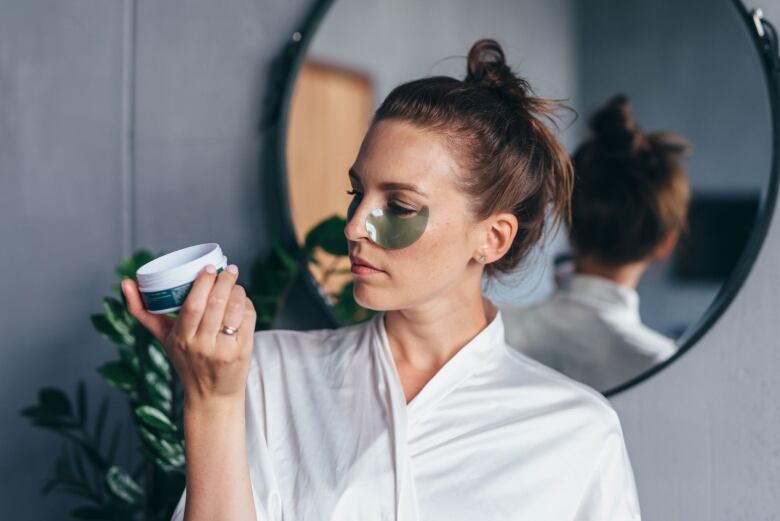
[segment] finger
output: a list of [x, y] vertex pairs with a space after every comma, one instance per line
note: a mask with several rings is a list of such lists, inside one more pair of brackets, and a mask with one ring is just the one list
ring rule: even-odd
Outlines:
[[256, 325], [256, 312], [251, 299], [245, 297], [244, 302], [244, 307], [243, 320], [237, 334], [242, 354], [247, 356], [251, 355], [253, 348], [254, 336]]
[[121, 282], [121, 288], [126, 301], [128, 312], [140, 322], [154, 336], [161, 342], [165, 339], [174, 322], [172, 318], [164, 315], [154, 314], [150, 313], [144, 308], [141, 296], [136, 283], [133, 279], [123, 279]]
[[232, 289], [235, 284], [238, 277], [238, 273], [232, 273], [226, 269], [219, 274], [206, 303], [206, 309], [202, 317], [195, 336], [205, 339], [214, 339], [222, 325], [225, 311]]
[[205, 312], [208, 298], [217, 278], [217, 273], [210, 273], [204, 268], [197, 276], [180, 310], [177, 322], [175, 326], [177, 335], [182, 339], [189, 340], [195, 336], [201, 320]]
[[222, 324], [236, 329], [240, 327], [243, 320], [245, 309], [245, 303], [246, 293], [243, 287], [236, 283], [232, 288], [229, 300], [226, 307], [222, 322]]
[[[242, 286], [235, 284], [232, 289], [230, 298], [226, 306], [222, 324], [237, 329], [240, 333], [245, 311], [245, 292]], [[228, 360], [234, 360], [240, 351], [239, 333], [231, 335], [221, 332], [221, 325], [217, 335], [216, 348], [218, 353], [226, 356]]]

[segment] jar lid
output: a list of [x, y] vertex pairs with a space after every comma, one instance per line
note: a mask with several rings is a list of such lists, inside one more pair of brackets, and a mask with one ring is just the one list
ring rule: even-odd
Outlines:
[[204, 267], [211, 263], [218, 268], [226, 265], [227, 259], [223, 254], [218, 243], [204, 243], [181, 249], [161, 256], [141, 266], [136, 272], [140, 291], [154, 291], [168, 288], [193, 281]]

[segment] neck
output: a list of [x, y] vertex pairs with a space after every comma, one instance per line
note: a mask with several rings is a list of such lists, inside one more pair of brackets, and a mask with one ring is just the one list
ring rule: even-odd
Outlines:
[[481, 331], [485, 328], [498, 310], [494, 304], [477, 293], [475, 298], [465, 299], [448, 299], [446, 304], [434, 303], [421, 308], [411, 308], [400, 310], [390, 310], [385, 313], [385, 326], [389, 344], [397, 365], [402, 365], [421, 373], [434, 373]]
[[632, 289], [636, 289], [638, 283], [648, 266], [648, 262], [644, 261], [640, 261], [616, 266], [611, 266], [605, 265], [594, 259], [590, 258], [578, 258], [575, 265], [575, 274], [592, 275], [602, 277], [622, 286]]

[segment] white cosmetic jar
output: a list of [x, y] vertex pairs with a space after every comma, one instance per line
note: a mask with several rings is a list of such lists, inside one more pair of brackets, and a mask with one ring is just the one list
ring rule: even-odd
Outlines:
[[148, 312], [155, 314], [161, 314], [173, 312], [180, 309], [194, 281], [203, 268], [210, 264], [214, 265], [218, 273], [227, 267], [227, 260], [218, 243], [205, 243], [184, 248], [161, 256], [141, 266], [136, 272], [138, 286], [144, 306]]

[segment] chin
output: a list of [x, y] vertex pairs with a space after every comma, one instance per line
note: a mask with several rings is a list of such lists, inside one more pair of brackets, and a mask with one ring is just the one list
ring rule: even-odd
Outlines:
[[375, 311], [382, 311], [387, 307], [380, 304], [381, 303], [386, 303], [388, 299], [382, 295], [384, 292], [375, 288], [361, 280], [355, 280], [353, 288], [353, 297], [356, 303], [363, 308]]

